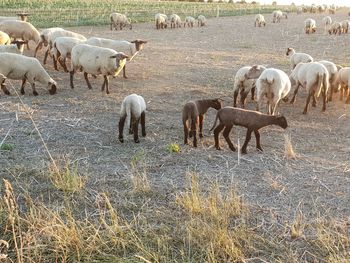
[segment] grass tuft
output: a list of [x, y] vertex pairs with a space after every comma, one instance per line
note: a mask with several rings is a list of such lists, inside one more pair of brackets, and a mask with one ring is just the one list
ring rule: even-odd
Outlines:
[[291, 140], [291, 136], [287, 134], [284, 135], [285, 141], [284, 148], [285, 146], [284, 156], [288, 159], [296, 159], [297, 156], [293, 148], [293, 146]]

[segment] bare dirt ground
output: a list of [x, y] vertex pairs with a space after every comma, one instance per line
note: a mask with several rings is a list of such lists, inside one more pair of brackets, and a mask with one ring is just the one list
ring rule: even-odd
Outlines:
[[[59, 159], [64, 156], [73, 162], [77, 162], [80, 172], [87, 176], [86, 196], [76, 202], [82, 210], [91, 208], [96, 192], [107, 192], [120, 212], [127, 215], [144, 208], [135, 205], [140, 202], [147, 207], [157, 207], [157, 211], [164, 207], [171, 207], [176, 193], [185, 188], [187, 171], [196, 171], [203, 185], [216, 180], [223, 189], [233, 184], [244, 201], [261, 210], [270, 212], [281, 222], [290, 222], [300, 208], [307, 220], [323, 214], [342, 220], [350, 216], [350, 106], [339, 100], [338, 94], [333, 102], [327, 104], [327, 112], [321, 113], [320, 105], [310, 109], [306, 117], [302, 112], [306, 97], [302, 89], [294, 106], [283, 102], [278, 110], [287, 117], [289, 126], [286, 131], [272, 125], [262, 131], [263, 154], [255, 150], [255, 137], [251, 142], [247, 153], [238, 164], [237, 153], [229, 150], [225, 141], [221, 138], [222, 151], [215, 150], [213, 136], [209, 131], [214, 119], [215, 111], [210, 109], [205, 120], [205, 138], [201, 140], [197, 149], [184, 145], [181, 118], [182, 105], [190, 99], [212, 98], [226, 96], [226, 105], [231, 105], [233, 78], [236, 71], [243, 65], [262, 64], [289, 72], [289, 60], [285, 55], [287, 46], [312, 55], [316, 60], [327, 59], [344, 66], [349, 65], [350, 45], [350, 35], [332, 36], [324, 34], [321, 24], [322, 14], [291, 14], [287, 20], [283, 19], [280, 24], [271, 24], [271, 15], [265, 15], [268, 23], [265, 28], [254, 28], [254, 16], [228, 17], [209, 20], [207, 27], [155, 30], [155, 25], [148, 23], [135, 25], [133, 31], [111, 32], [107, 26], [70, 28], [89, 37], [91, 36], [133, 40], [138, 38], [148, 40], [144, 50], [127, 66], [128, 80], [119, 76], [111, 81], [111, 95], [100, 92], [102, 78], [91, 79], [94, 90], [87, 89], [82, 73], [76, 74], [76, 89], [70, 90], [68, 73], [54, 71], [51, 59], [45, 67], [59, 85], [58, 94], [52, 96], [39, 84], [39, 96], [34, 97], [28, 84], [26, 95], [21, 97], [34, 118], [53, 157]], [[32, 196], [49, 201], [54, 208], [62, 205], [60, 195], [45, 177], [49, 160], [39, 137], [12, 89], [11, 96], [0, 95], [0, 139], [4, 138], [10, 127], [9, 135], [5, 142], [15, 144], [13, 151], [0, 151], [0, 177], [10, 179], [17, 188], [27, 189]], [[122, 145], [117, 139], [117, 126], [122, 98], [132, 93], [143, 95], [148, 104], [147, 121], [147, 138], [141, 138], [141, 144], [135, 144], [130, 135]], [[129, 172], [131, 159], [142, 151], [153, 194], [140, 200], [129, 196], [130, 186]], [[284, 158], [284, 133], [290, 134], [298, 158], [294, 160]], [[316, 34], [306, 35], [303, 31], [303, 21], [309, 17], [315, 17], [319, 26]], [[238, 139], [242, 142], [245, 137], [245, 129], [235, 127], [230, 137], [237, 144]], [[181, 153], [169, 153], [167, 148], [170, 143], [179, 143], [182, 149]], [[331, 16], [336, 20], [347, 19], [346, 12]], [[11, 81], [18, 91], [21, 82]], [[254, 103], [248, 100], [248, 108], [254, 109]], [[13, 120], [18, 113], [18, 122]], [[42, 51], [39, 58], [42, 62], [43, 55]]]

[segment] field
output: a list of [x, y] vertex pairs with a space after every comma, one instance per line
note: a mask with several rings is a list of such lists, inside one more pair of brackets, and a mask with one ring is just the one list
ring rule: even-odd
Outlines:
[[[216, 110], [210, 109], [205, 120], [204, 138], [200, 140], [199, 147], [184, 146], [181, 113], [183, 104], [190, 99], [223, 97], [226, 105], [232, 105], [233, 75], [243, 65], [262, 64], [289, 72], [289, 60], [285, 55], [287, 47], [294, 47], [297, 51], [309, 53], [317, 60], [327, 59], [344, 66], [348, 66], [349, 35], [333, 36], [325, 35], [320, 25], [316, 34], [304, 35], [303, 22], [310, 14], [297, 15], [293, 13], [279, 24], [271, 24], [271, 15], [265, 15], [268, 23], [264, 29], [253, 27], [254, 15], [227, 17], [209, 19], [207, 27], [155, 30], [153, 23], [139, 23], [131, 30], [112, 32], [105, 26], [72, 27], [71, 30], [90, 36], [132, 40], [137, 38], [149, 40], [144, 49], [127, 68], [128, 80], [119, 76], [111, 81], [111, 95], [100, 92], [101, 78], [91, 79], [94, 90], [88, 90], [82, 74], [76, 74], [75, 89], [70, 90], [68, 73], [54, 71], [51, 60], [45, 67], [59, 85], [58, 94], [50, 96], [44, 86], [38, 85], [39, 96], [33, 97], [29, 85], [20, 100], [15, 91], [19, 91], [20, 81], [8, 81], [12, 96], [0, 95], [0, 140], [4, 140], [0, 153], [0, 178], [6, 179], [0, 188], [2, 196], [0, 204], [0, 239], [9, 242], [9, 248], [0, 242], [1, 253], [8, 256], [7, 262], [335, 262], [349, 262], [350, 254], [350, 106], [339, 100], [337, 93], [333, 102], [328, 103], [326, 113], [321, 112], [320, 99], [316, 108], [310, 107], [308, 115], [301, 115], [306, 97], [305, 90], [300, 90], [295, 105], [283, 102], [278, 110], [287, 118], [289, 127], [285, 130], [275, 126], [264, 128], [261, 133], [264, 153], [255, 150], [255, 138], [250, 142], [247, 155], [238, 156], [237, 152], [230, 152], [223, 137], [220, 141], [223, 150], [215, 151], [213, 136], [209, 130], [214, 120]], [[117, 139], [117, 129], [122, 98], [131, 93], [143, 95], [147, 103], [147, 136], [136, 145], [129, 134], [122, 145]], [[235, 144], [242, 144], [246, 130], [235, 126], [230, 135]], [[333, 15], [335, 20], [346, 19], [347, 9]], [[319, 26], [324, 15], [313, 14]], [[248, 108], [255, 109], [254, 102], [248, 100]], [[293, 147], [295, 155], [285, 152]], [[44, 59], [42, 51], [38, 59]], [[34, 54], [32, 49], [25, 54]], [[177, 144], [182, 150], [177, 152]]]

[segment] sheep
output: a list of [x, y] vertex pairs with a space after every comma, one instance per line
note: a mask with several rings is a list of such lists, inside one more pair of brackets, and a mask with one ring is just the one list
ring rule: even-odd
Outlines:
[[272, 14], [273, 18], [273, 23], [279, 23], [283, 15], [282, 11], [278, 10], [275, 10], [275, 12], [274, 10]]
[[106, 93], [109, 94], [109, 83], [108, 76], [110, 75], [117, 76], [125, 65], [128, 56], [121, 52], [117, 52], [111, 49], [93, 46], [86, 44], [79, 44], [74, 46], [71, 52], [71, 63], [70, 80], [71, 88], [74, 88], [73, 80], [75, 71], [81, 68], [84, 73], [84, 77], [89, 89], [93, 89], [88, 79], [88, 74], [98, 75], [101, 74], [104, 76], [104, 81], [101, 88], [102, 92], [106, 86]]
[[297, 7], [297, 10], [296, 11], [298, 15], [301, 14], [302, 14], [303, 10], [303, 8], [301, 7]]
[[350, 24], [350, 21], [348, 20], [342, 20], [344, 21], [340, 22], [342, 29], [342, 33], [348, 33], [349, 28]]
[[342, 27], [341, 23], [337, 22], [334, 22], [330, 27], [328, 30], [329, 34], [332, 35], [330, 34], [335, 34], [335, 36], [338, 32], [339, 36], [342, 32]]
[[254, 22], [255, 27], [259, 26], [258, 27], [264, 26], [265, 28], [266, 24], [265, 19], [263, 15], [259, 14], [258, 13], [255, 17], [255, 24]]
[[323, 18], [322, 21], [324, 25], [325, 33], [327, 32], [327, 27], [331, 25], [332, 24], [332, 20], [330, 16], [327, 16]]
[[14, 44], [6, 45], [0, 45], [0, 52], [6, 52], [18, 54], [23, 54], [24, 44], [27, 42], [17, 40], [12, 43]]
[[182, 120], [184, 128], [184, 145], [188, 144], [188, 137], [193, 137], [193, 146], [197, 148], [197, 144], [196, 131], [199, 125], [199, 137], [202, 138], [203, 136], [203, 122], [205, 114], [209, 108], [213, 108], [217, 110], [221, 109], [221, 101], [218, 99], [206, 99], [204, 100], [200, 100], [190, 101], [185, 104], [183, 108], [182, 115]]
[[64, 29], [59, 27], [55, 27], [53, 28], [48, 28], [41, 31], [40, 36], [40, 41], [38, 43], [34, 53], [34, 57], [36, 57], [38, 50], [42, 48], [43, 44], [46, 47], [48, 44], [49, 40], [49, 36], [52, 32], [57, 31], [64, 31]]
[[282, 12], [282, 17], [285, 17], [283, 18], [288, 19], [288, 13], [286, 12]]
[[0, 31], [0, 45], [7, 45], [11, 44], [11, 40], [8, 34], [4, 32]]
[[200, 14], [197, 18], [198, 26], [199, 27], [205, 26], [206, 25], [206, 21], [207, 21], [205, 16], [201, 15]]
[[323, 64], [316, 62], [305, 63], [301, 62], [295, 68], [292, 72], [290, 76], [291, 84], [295, 87], [293, 96], [290, 103], [294, 104], [299, 87], [302, 86], [306, 89], [308, 95], [304, 109], [303, 114], [307, 114], [308, 107], [311, 97], [313, 98], [312, 106], [315, 107], [316, 105], [316, 98], [315, 96], [319, 97], [320, 93], [322, 93], [323, 99], [323, 103], [322, 112], [326, 111], [326, 106], [327, 94], [329, 86], [329, 74], [327, 68]]
[[305, 28], [305, 32], [306, 34], [315, 33], [316, 31], [316, 21], [313, 19], [309, 18], [304, 21]]
[[294, 49], [292, 48], [287, 48], [286, 56], [289, 56], [291, 64], [291, 69], [293, 70], [298, 63], [303, 62], [307, 63], [308, 62], [313, 62], [313, 58], [308, 54], [304, 53], [296, 53]]
[[335, 9], [329, 8], [331, 9], [328, 9], [329, 14], [335, 14]]
[[31, 84], [34, 96], [37, 96], [38, 94], [35, 88], [35, 82], [37, 81], [48, 86], [49, 92], [52, 95], [56, 93], [57, 88], [56, 83], [49, 75], [42, 66], [39, 61], [35, 58], [25, 56], [17, 54], [7, 53], [0, 53], [0, 61], [3, 63], [0, 63], [0, 72], [7, 78], [17, 80], [22, 80], [21, 94], [25, 94], [24, 87], [27, 80]]
[[0, 16], [0, 22], [6, 21], [9, 20], [18, 20], [25, 21], [26, 23], [27, 19], [27, 18], [29, 14], [25, 13], [21, 13], [17, 14], [17, 17], [10, 17], [4, 16]]
[[127, 26], [128, 24], [131, 31], [132, 27], [131, 21], [130, 19], [126, 17], [126, 15], [118, 13], [113, 13], [111, 14], [110, 15], [110, 30], [114, 30], [111, 28], [114, 27], [116, 31], [118, 27], [119, 24], [120, 30], [122, 30], [122, 28]]
[[329, 80], [330, 94], [328, 98], [328, 101], [332, 101], [332, 97], [333, 93], [338, 91], [338, 86], [339, 86], [336, 82], [337, 75], [338, 71], [338, 67], [332, 62], [325, 60], [321, 60], [323, 61], [318, 61], [316, 62], [320, 63], [325, 66], [329, 74]]
[[162, 29], [167, 28], [168, 19], [167, 15], [158, 13], [155, 15], [156, 29]]
[[119, 140], [122, 144], [124, 141], [123, 136], [123, 132], [125, 121], [126, 119], [126, 125], [129, 129], [129, 133], [134, 135], [134, 142], [139, 144], [138, 130], [138, 126], [141, 121], [142, 135], [144, 137], [146, 136], [145, 121], [146, 105], [145, 101], [143, 97], [136, 94], [132, 94], [125, 97], [122, 103], [121, 107], [119, 125]]
[[13, 20], [8, 20], [0, 23], [0, 30], [6, 33], [11, 37], [15, 39], [19, 38], [27, 42], [27, 47], [29, 50], [29, 46], [28, 44], [30, 40], [35, 41], [33, 42], [38, 43], [40, 40], [40, 34], [39, 32], [31, 23], [23, 21]]
[[[257, 101], [257, 111], [262, 108], [263, 101], [263, 97], [266, 96], [268, 105], [268, 114], [274, 115], [276, 111], [280, 99], [287, 100], [287, 96], [290, 91], [291, 87], [291, 83], [286, 73], [278, 69], [273, 68], [269, 68], [264, 70], [256, 81]], [[256, 78], [258, 72], [257, 68], [252, 67], [249, 71], [245, 74], [248, 79]]]
[[245, 101], [248, 94], [251, 90], [251, 99], [254, 100], [255, 85], [255, 81], [266, 68], [264, 66], [258, 65], [254, 65], [253, 67], [255, 67], [258, 73], [254, 79], [247, 79], [245, 74], [252, 68], [251, 66], [246, 66], [239, 69], [236, 74], [234, 78], [234, 85], [233, 89], [234, 93], [234, 102], [233, 106], [236, 107], [237, 105], [237, 97], [240, 92], [241, 106], [243, 109], [245, 106]]
[[[138, 39], [130, 42], [128, 41], [118, 40], [104, 39], [106, 38], [90, 37], [86, 42], [86, 44], [112, 49], [118, 52], [122, 52], [128, 56], [129, 57], [128, 61], [131, 61], [138, 53], [138, 52], [142, 50], [147, 41]], [[126, 72], [126, 66], [124, 66], [123, 71], [123, 77], [127, 79]]]
[[0, 81], [1, 91], [2, 89], [4, 93], [8, 95], [10, 95], [10, 93], [7, 89], [5, 83], [6, 79], [7, 79], [4, 75], [0, 73], [0, 79], [1, 83]]
[[175, 28], [175, 25], [177, 28], [181, 27], [181, 22], [182, 24], [181, 18], [176, 14], [172, 14], [170, 17], [170, 22], [171, 28]]
[[[288, 128], [287, 119], [283, 116], [274, 116], [263, 114], [259, 112], [231, 107], [227, 106], [217, 112], [213, 127], [211, 128], [211, 132], [214, 128], [215, 149], [221, 150], [219, 143], [219, 134], [224, 128], [223, 135], [229, 147], [232, 151], [236, 151], [236, 149], [229, 138], [229, 134], [234, 124], [235, 125], [245, 127], [247, 128], [246, 138], [241, 150], [242, 155], [247, 153], [247, 146], [251, 138], [251, 133], [254, 132], [256, 140], [256, 148], [261, 151], [263, 151], [260, 142], [260, 136], [259, 129], [260, 129], [269, 125], [277, 125], [284, 129]], [[219, 120], [219, 124], [216, 126], [218, 120]]]
[[78, 44], [86, 42], [83, 40], [71, 37], [57, 37], [53, 43], [53, 47], [51, 51], [51, 52], [53, 56], [54, 66], [55, 70], [58, 70], [57, 64], [57, 60], [59, 63], [63, 68], [65, 72], [69, 72], [68, 71], [66, 64], [66, 58], [69, 57], [70, 59], [71, 52], [73, 47]]
[[350, 94], [349, 90], [350, 84], [350, 67], [345, 67], [340, 69], [339, 70], [337, 74], [336, 83], [341, 86], [340, 99], [341, 100], [342, 100], [344, 95], [345, 97], [347, 92], [349, 93], [345, 102], [346, 104], [350, 104]]
[[187, 16], [185, 19], [184, 26], [185, 28], [187, 23], [188, 27], [193, 27], [196, 20], [192, 16]]

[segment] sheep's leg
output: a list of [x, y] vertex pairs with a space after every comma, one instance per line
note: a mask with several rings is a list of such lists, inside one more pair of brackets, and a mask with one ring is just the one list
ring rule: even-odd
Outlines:
[[110, 94], [109, 87], [109, 80], [107, 75], [105, 75], [104, 78], [106, 90], [106, 94]]
[[203, 126], [204, 114], [200, 114], [202, 115], [199, 115], [199, 137], [202, 138], [203, 138]]
[[121, 115], [119, 122], [118, 129], [119, 127], [119, 135], [118, 137], [120, 142], [122, 143], [124, 142], [123, 137], [123, 132], [126, 116], [126, 115], [122, 116]]
[[256, 88], [254, 85], [251, 89], [251, 100], [254, 101], [254, 97]]
[[254, 132], [256, 139], [256, 148], [261, 151], [263, 151], [263, 150], [260, 143], [260, 134], [258, 130], [254, 130]]
[[350, 104], [350, 93], [349, 91], [347, 98], [345, 102], [346, 104]]
[[247, 129], [246, 138], [244, 143], [241, 149], [241, 153], [244, 154], [248, 153], [247, 152], [247, 146], [251, 138], [252, 129], [251, 131], [251, 129]]
[[225, 139], [229, 146], [229, 147], [232, 151], [236, 151], [236, 150], [229, 137], [229, 134], [232, 128], [232, 125], [227, 125], [229, 126], [226, 126], [223, 132], [223, 135]]
[[299, 84], [295, 89], [294, 92], [293, 96], [290, 102], [292, 104], [294, 104], [296, 98], [297, 92], [298, 94], [298, 90], [300, 86]]
[[219, 134], [225, 126], [224, 124], [219, 124], [214, 130], [214, 134], [215, 146], [217, 150], [221, 150], [221, 149], [219, 145]]
[[75, 72], [74, 69], [70, 71], [70, 81], [71, 89], [74, 89], [74, 82], [73, 84], [74, 72]]
[[53, 56], [53, 60], [54, 68], [57, 72], [59, 70], [57, 66], [57, 62], [59, 59], [58, 57], [57, 60], [54, 54]]
[[197, 141], [196, 132], [198, 121], [199, 116], [198, 118], [197, 116], [196, 120], [195, 122], [193, 118], [191, 121], [191, 125], [190, 136], [190, 138], [192, 134], [193, 137], [193, 146], [196, 147], [197, 147]]
[[88, 77], [88, 73], [84, 72], [84, 77], [86, 81], [87, 85], [89, 89], [92, 89], [92, 87], [89, 81]]
[[323, 87], [322, 93], [323, 99], [323, 103], [322, 112], [325, 112], [326, 110], [327, 96], [325, 88]]
[[139, 118], [133, 122], [133, 126], [134, 140], [135, 143], [139, 143], [140, 141], [139, 142], [138, 132], [138, 128], [140, 120], [140, 118]]
[[187, 121], [188, 120], [184, 121], [183, 120], [184, 132], [184, 143], [185, 145], [188, 144], [188, 128], [187, 123], [188, 125]]
[[59, 63], [63, 68], [65, 72], [69, 72], [68, 71], [67, 67], [65, 63], [66, 62], [66, 58], [63, 59], [63, 62], [59, 57], [58, 60]]
[[345, 87], [342, 85], [341, 86], [340, 91], [340, 95], [339, 100], [342, 101], [343, 99]]
[[47, 50], [46, 50], [43, 62], [44, 66], [46, 64], [47, 60], [49, 54], [50, 46], [48, 46]]
[[312, 99], [313, 97], [312, 107], [316, 107], [317, 105], [316, 95], [314, 92]]
[[123, 70], [123, 76], [126, 80], [127, 79], [126, 72], [126, 65], [124, 65]]
[[28, 51], [29, 50], [30, 50], [29, 46], [29, 42], [28, 40], [25, 44]]
[[145, 114], [144, 110], [141, 114], [141, 121], [142, 135], [144, 137], [146, 136], [145, 121]]
[[44, 42], [40, 41], [37, 46], [34, 53], [34, 57], [36, 57], [38, 50], [42, 48], [43, 43]]
[[38, 94], [38, 91], [37, 93], [35, 86], [35, 82], [34, 82], [31, 84], [32, 88], [34, 97], [35, 96], [39, 95]]
[[306, 102], [305, 108], [304, 109], [303, 114], [306, 114], [308, 109], [308, 105], [309, 105], [312, 95], [313, 97], [314, 91], [310, 92], [309, 92]]
[[234, 93], [234, 100], [233, 107], [237, 107], [237, 101], [238, 93], [239, 93], [237, 89]]
[[27, 80], [26, 79], [25, 77], [23, 80], [22, 78], [22, 83], [20, 93], [21, 91], [22, 96], [23, 94], [24, 96], [25, 92], [24, 88]]
[[10, 95], [10, 93], [7, 88], [5, 84], [4, 85], [5, 80], [4, 78], [1, 84], [1, 88], [3, 92], [7, 95]]

